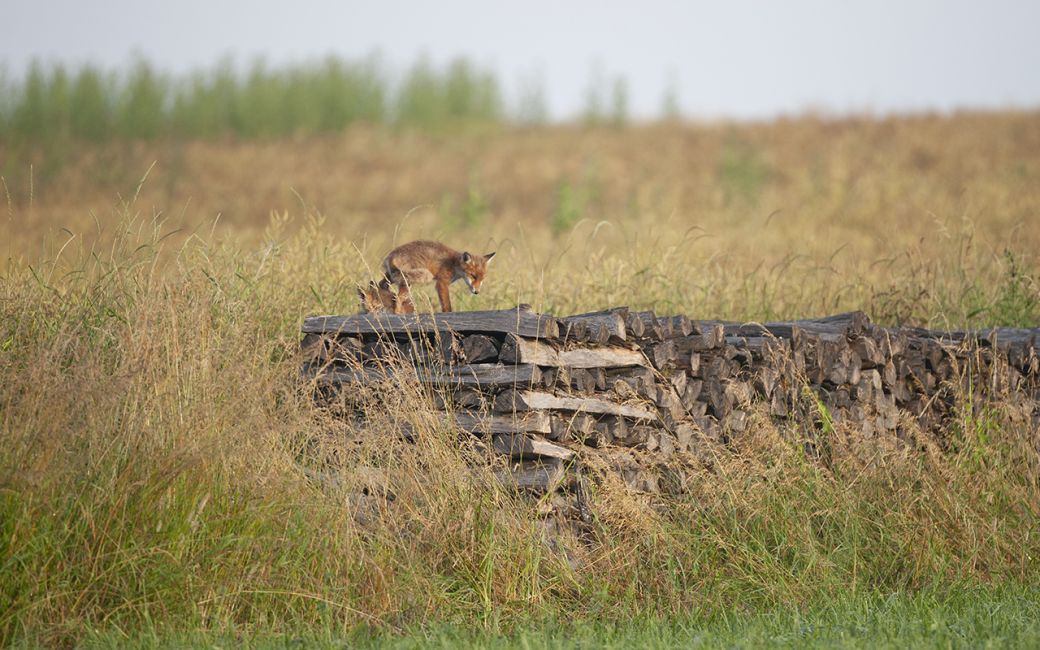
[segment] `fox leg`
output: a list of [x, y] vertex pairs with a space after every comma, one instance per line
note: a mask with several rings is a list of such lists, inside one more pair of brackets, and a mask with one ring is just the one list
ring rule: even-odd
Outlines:
[[436, 284], [437, 293], [440, 301], [443, 312], [451, 312], [452, 310], [449, 290], [450, 282], [438, 280]]

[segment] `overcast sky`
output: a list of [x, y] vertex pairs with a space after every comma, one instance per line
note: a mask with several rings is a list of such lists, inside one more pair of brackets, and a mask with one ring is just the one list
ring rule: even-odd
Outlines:
[[685, 2], [657, 0], [633, 2], [448, 0], [428, 1], [317, 2], [312, 0], [258, 0], [246, 3], [214, 0], [0, 0], [0, 58], [9, 75], [19, 75], [32, 58], [121, 66], [136, 52], [167, 70], [182, 71], [211, 66], [224, 54], [246, 63], [261, 55], [271, 64], [306, 61], [331, 54], [358, 58], [379, 51], [391, 67], [404, 68], [423, 53], [438, 63], [463, 55], [496, 71], [508, 95], [530, 79], [541, 78], [552, 114], [558, 117], [580, 111], [594, 69], [627, 79], [632, 112], [643, 117], [658, 114], [669, 78], [674, 79], [683, 111], [697, 117], [760, 118], [812, 109], [833, 113], [910, 111], [1040, 106], [1040, 1], [818, 0]]

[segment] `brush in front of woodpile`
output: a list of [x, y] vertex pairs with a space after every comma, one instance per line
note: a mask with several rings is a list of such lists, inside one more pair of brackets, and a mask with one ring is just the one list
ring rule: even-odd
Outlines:
[[415, 310], [410, 295], [411, 286], [431, 283], [435, 284], [442, 312], [452, 312], [449, 289], [452, 283], [462, 279], [474, 295], [478, 294], [485, 278], [488, 264], [495, 256], [495, 252], [480, 255], [457, 251], [440, 242], [421, 240], [399, 246], [388, 253], [382, 264], [385, 280], [397, 286], [396, 300], [401, 309]]

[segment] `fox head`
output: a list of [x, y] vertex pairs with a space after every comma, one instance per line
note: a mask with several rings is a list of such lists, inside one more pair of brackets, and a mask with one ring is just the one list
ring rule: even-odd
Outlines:
[[478, 294], [483, 281], [486, 275], [487, 265], [495, 255], [495, 251], [484, 255], [472, 255], [467, 252], [463, 252], [461, 256], [461, 265], [463, 273], [463, 278], [466, 282], [470, 290], [474, 294]]

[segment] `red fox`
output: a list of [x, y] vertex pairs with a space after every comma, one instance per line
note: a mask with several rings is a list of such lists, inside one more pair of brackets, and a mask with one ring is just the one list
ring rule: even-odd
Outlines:
[[397, 285], [397, 301], [399, 308], [415, 311], [410, 296], [410, 286], [431, 282], [435, 283], [442, 311], [452, 312], [449, 290], [450, 283], [463, 279], [473, 294], [478, 294], [486, 273], [487, 265], [495, 255], [495, 251], [481, 256], [465, 252], [459, 252], [439, 242], [420, 240], [402, 245], [389, 252], [382, 264], [385, 280]]
[[389, 281], [385, 279], [378, 282], [372, 281], [364, 288], [358, 287], [358, 295], [361, 305], [361, 312], [367, 312], [414, 313], [414, 308], [410, 301], [401, 302], [396, 294], [390, 287]]

